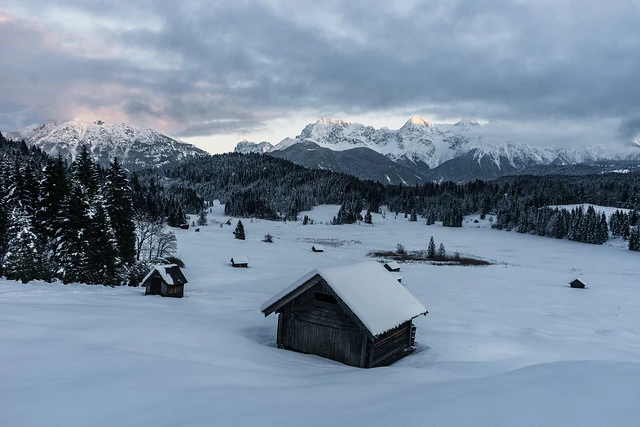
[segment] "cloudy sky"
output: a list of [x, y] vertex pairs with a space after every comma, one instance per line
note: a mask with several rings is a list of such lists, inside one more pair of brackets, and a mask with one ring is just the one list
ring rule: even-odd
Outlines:
[[551, 0], [439, 0], [349, 1], [273, 0], [250, 1], [98, 0], [3, 0], [0, 6], [0, 132], [52, 119], [65, 120], [75, 117], [152, 127], [216, 153], [230, 150], [241, 139], [276, 142], [299, 133], [304, 125], [321, 117], [334, 117], [397, 129], [413, 114], [437, 122], [451, 122], [463, 118], [500, 122], [528, 133], [540, 132], [557, 143], [607, 143], [630, 140], [640, 132], [640, 0]]

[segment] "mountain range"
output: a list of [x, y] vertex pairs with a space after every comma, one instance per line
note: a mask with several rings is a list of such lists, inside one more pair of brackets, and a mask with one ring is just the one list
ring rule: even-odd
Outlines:
[[[506, 126], [494, 123], [480, 124], [473, 121], [460, 121], [454, 124], [434, 124], [417, 117], [412, 117], [399, 129], [378, 128], [334, 119], [321, 119], [305, 127], [297, 137], [286, 138], [275, 146], [265, 141], [258, 143], [243, 141], [237, 144], [235, 153], [259, 153], [281, 158], [306, 167], [340, 172], [388, 184], [415, 185], [426, 181], [489, 179], [509, 174], [573, 173], [574, 165], [591, 164], [599, 171], [636, 170], [635, 165], [627, 162], [640, 160], [640, 141], [635, 141], [626, 145], [597, 146], [571, 148], [533, 145], [516, 142]], [[52, 156], [60, 155], [71, 162], [76, 156], [85, 144], [97, 162], [105, 166], [117, 156], [125, 168], [132, 170], [165, 166], [208, 153], [190, 144], [178, 141], [155, 130], [137, 128], [124, 123], [108, 124], [102, 121], [88, 122], [75, 119], [64, 123], [52, 121], [39, 125], [32, 125], [5, 135], [8, 139], [23, 140], [28, 144], [36, 146]]]
[[531, 167], [569, 165], [605, 160], [640, 160], [640, 147], [635, 143], [617, 146], [594, 146], [574, 148], [532, 145], [516, 141], [509, 127], [496, 123], [481, 124], [473, 121], [460, 121], [454, 124], [434, 124], [414, 115], [399, 129], [378, 128], [334, 119], [321, 119], [305, 127], [296, 138], [286, 138], [275, 146], [265, 142], [254, 144], [244, 141], [235, 148], [237, 152], [259, 152], [286, 159], [306, 167], [326, 169], [352, 174], [364, 178], [392, 184], [413, 184], [422, 182], [443, 180], [464, 181], [477, 178], [488, 179], [511, 173], [521, 172]]
[[49, 155], [56, 156], [60, 154], [64, 159], [72, 162], [85, 144], [97, 163], [105, 166], [117, 156], [123, 167], [133, 170], [148, 168], [156, 168], [196, 156], [208, 155], [208, 153], [190, 144], [178, 141], [154, 130], [133, 127], [125, 123], [109, 124], [99, 120], [92, 122], [86, 122], [75, 119], [70, 121], [59, 123], [55, 121], [50, 121], [40, 125], [31, 125], [17, 131], [6, 134], [7, 139], [23, 140], [29, 145], [38, 147]]

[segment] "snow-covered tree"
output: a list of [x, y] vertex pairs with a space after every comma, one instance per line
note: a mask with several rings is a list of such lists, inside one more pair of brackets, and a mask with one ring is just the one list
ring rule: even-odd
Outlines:
[[42, 254], [40, 242], [34, 231], [31, 221], [31, 217], [22, 208], [16, 207], [12, 211], [9, 231], [10, 239], [2, 261], [4, 274], [8, 279], [15, 280], [20, 280], [24, 283], [36, 279], [48, 279], [50, 278], [46, 263]]

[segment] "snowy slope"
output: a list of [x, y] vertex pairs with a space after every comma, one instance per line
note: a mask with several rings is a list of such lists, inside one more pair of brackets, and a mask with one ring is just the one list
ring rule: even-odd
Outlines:
[[59, 152], [66, 160], [73, 160], [80, 151], [82, 146], [86, 145], [94, 158], [102, 165], [106, 165], [117, 156], [123, 165], [130, 169], [152, 168], [162, 166], [194, 156], [209, 155], [191, 144], [183, 143], [150, 129], [144, 129], [136, 128], [124, 123], [114, 124], [108, 124], [99, 120], [91, 123], [75, 119], [70, 121], [62, 123], [51, 121], [41, 125], [32, 125], [20, 130], [6, 134], [8, 139], [25, 140], [27, 144], [36, 146], [51, 155], [57, 156]]
[[461, 121], [454, 124], [434, 124], [415, 116], [409, 119], [400, 129], [376, 128], [342, 120], [324, 118], [306, 126], [296, 138], [287, 138], [272, 148], [271, 151], [283, 150], [298, 142], [310, 141], [324, 147], [339, 151], [360, 147], [370, 148], [396, 161], [409, 161], [433, 168], [472, 151], [476, 161], [488, 160], [496, 164], [499, 169], [507, 167], [517, 169], [540, 164], [552, 164], [579, 163], [602, 159], [621, 159], [638, 158], [640, 152], [632, 143], [628, 146], [614, 148], [610, 145], [601, 145], [571, 149], [549, 146], [532, 146], [513, 139], [511, 131], [503, 125], [491, 122], [483, 125], [472, 121]]
[[[640, 333], [639, 254], [613, 246], [598, 246], [489, 229], [489, 221], [465, 222], [463, 228], [428, 226], [386, 213], [386, 218], [374, 213], [372, 225], [333, 226], [321, 224], [337, 212], [338, 206], [321, 206], [309, 212], [316, 224], [302, 226], [300, 222], [244, 221], [247, 241], [235, 240], [219, 205], [200, 232], [177, 230], [180, 256], [186, 263], [185, 299], [144, 296], [144, 289], [38, 283], [26, 284], [0, 280], [0, 426], [209, 426], [213, 425], [406, 426], [635, 426], [640, 415]], [[399, 241], [408, 250], [425, 249], [431, 235], [450, 252], [481, 256], [496, 263], [487, 267], [456, 267], [414, 263], [402, 263], [403, 284], [430, 312], [416, 319], [418, 351], [388, 367], [363, 370], [318, 357], [279, 349], [275, 345], [277, 317], [261, 315], [260, 304], [311, 270], [367, 260], [367, 252], [374, 249], [392, 250]], [[252, 260], [249, 269], [234, 269], [227, 264], [231, 255], [244, 254]], [[578, 270], [589, 283], [588, 290], [570, 289], [567, 280]], [[312, 253], [311, 244], [322, 243], [326, 252]], [[275, 236], [273, 245], [260, 241], [267, 232]]]

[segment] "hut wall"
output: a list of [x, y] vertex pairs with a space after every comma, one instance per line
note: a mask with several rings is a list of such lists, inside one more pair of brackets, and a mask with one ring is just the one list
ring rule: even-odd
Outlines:
[[176, 297], [180, 298], [183, 297], [183, 293], [184, 285], [177, 285], [173, 286], [169, 285], [165, 282], [163, 282], [162, 285], [162, 290], [161, 294], [162, 296], [171, 297]]
[[344, 311], [334, 298], [329, 288], [321, 282], [283, 307], [278, 320], [278, 335], [277, 342], [279, 347], [301, 352], [314, 354], [354, 366], [362, 366], [366, 359], [362, 352], [366, 351], [368, 338], [348, 313]]
[[382, 366], [386, 366], [407, 355], [413, 350], [413, 339], [414, 329], [411, 321], [408, 321], [398, 327], [387, 332], [377, 337], [368, 347], [368, 367]]

